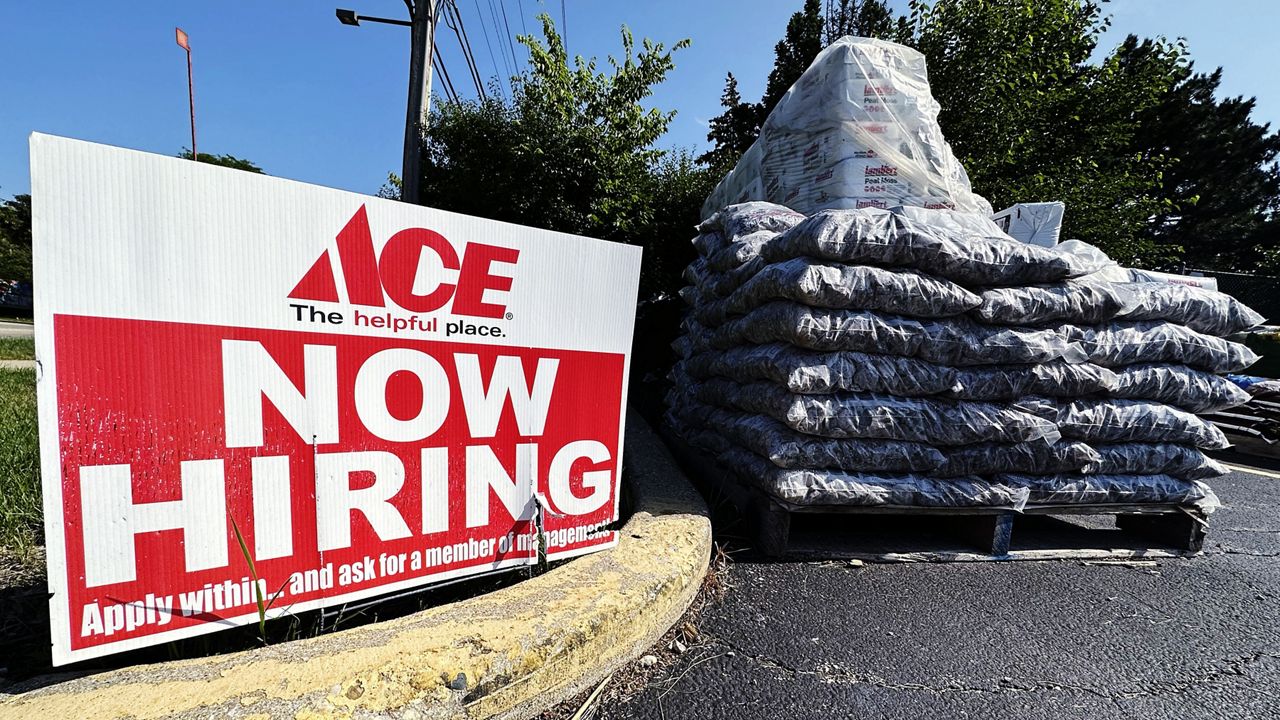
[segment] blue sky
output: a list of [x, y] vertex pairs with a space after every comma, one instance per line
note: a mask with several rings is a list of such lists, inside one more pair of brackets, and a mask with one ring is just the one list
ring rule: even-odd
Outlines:
[[[401, 0], [217, 0], [141, 0], [123, 3], [0, 0], [0, 66], [4, 90], [0, 106], [0, 198], [29, 190], [27, 137], [34, 130], [172, 155], [189, 144], [185, 61], [172, 36], [175, 24], [189, 32], [194, 52], [199, 148], [205, 152], [228, 153], [253, 160], [273, 175], [373, 194], [392, 170], [398, 171], [402, 146], [408, 42], [407, 29], [385, 25], [341, 26], [332, 14], [337, 5], [370, 15], [403, 16]], [[690, 36], [694, 46], [676, 54], [677, 67], [652, 100], [655, 106], [679, 111], [662, 145], [706, 148], [706, 120], [716, 114], [725, 72], [735, 72], [745, 98], [758, 99], [787, 19], [802, 0], [564, 0], [570, 52], [602, 57], [620, 51], [619, 26], [626, 23], [636, 35], [667, 43]], [[1224, 93], [1258, 97], [1255, 119], [1280, 127], [1280, 45], [1273, 37], [1280, 24], [1280, 2], [1270, 0], [1117, 0], [1107, 6], [1115, 25], [1102, 42], [1109, 48], [1129, 33], [1186, 38], [1199, 69], [1224, 66]], [[476, 57], [485, 76], [508, 74], [498, 55], [503, 50], [523, 64], [522, 48], [507, 33], [537, 32], [534, 16], [545, 9], [560, 22], [560, 3], [555, 0], [458, 0]], [[442, 56], [460, 93], [467, 84], [465, 66], [452, 32], [442, 27]]]

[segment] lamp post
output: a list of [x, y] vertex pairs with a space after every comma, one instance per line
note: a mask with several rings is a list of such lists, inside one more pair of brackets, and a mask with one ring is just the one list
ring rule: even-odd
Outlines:
[[191, 130], [191, 139], [192, 161], [198, 161], [198, 153], [196, 143], [196, 129], [194, 107], [193, 77], [191, 52], [188, 35], [180, 28], [175, 28], [175, 37], [177, 45], [185, 50], [187, 61], [189, 100], [189, 110]]
[[420, 188], [422, 145], [429, 110], [431, 79], [431, 57], [439, 0], [405, 0], [410, 16], [410, 21], [361, 15], [352, 10], [336, 9], [336, 16], [343, 25], [357, 26], [364, 21], [411, 27], [411, 45], [407, 110], [401, 179], [402, 185], [401, 200], [421, 205]]

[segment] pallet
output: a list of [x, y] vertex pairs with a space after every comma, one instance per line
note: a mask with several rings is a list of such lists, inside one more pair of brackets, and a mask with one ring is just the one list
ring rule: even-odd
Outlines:
[[758, 550], [768, 557], [838, 558], [877, 562], [953, 562], [1031, 560], [1135, 560], [1192, 556], [1202, 551], [1207, 525], [1203, 515], [1189, 508], [1172, 504], [1027, 506], [1021, 512], [1003, 508], [979, 507], [948, 508], [884, 506], [802, 506], [786, 503], [738, 482], [728, 470], [663, 429], [663, 434], [683, 467], [708, 495], [722, 497], [735, 507], [751, 529]]
[[1274, 459], [1280, 458], [1280, 443], [1269, 442], [1263, 438], [1227, 432], [1226, 436], [1232, 444], [1232, 449], [1245, 455]]

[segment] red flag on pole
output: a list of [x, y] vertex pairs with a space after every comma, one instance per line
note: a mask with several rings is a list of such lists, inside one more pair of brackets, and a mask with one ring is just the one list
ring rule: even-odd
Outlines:
[[188, 36], [181, 28], [175, 28], [175, 32], [177, 45], [181, 47], [185, 50], [190, 51]]

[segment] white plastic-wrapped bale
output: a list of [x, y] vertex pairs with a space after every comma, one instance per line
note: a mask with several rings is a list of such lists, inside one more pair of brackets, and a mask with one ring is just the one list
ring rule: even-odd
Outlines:
[[826, 208], [888, 207], [899, 204], [950, 207], [985, 216], [992, 214], [990, 204], [972, 192], [968, 177], [943, 136], [937, 121], [940, 108], [930, 93], [924, 55], [911, 48], [875, 39], [844, 37], [822, 50], [790, 90], [782, 97], [763, 124], [759, 138], [711, 194], [704, 206], [704, 217], [725, 206], [745, 199], [778, 202], [807, 214]]

